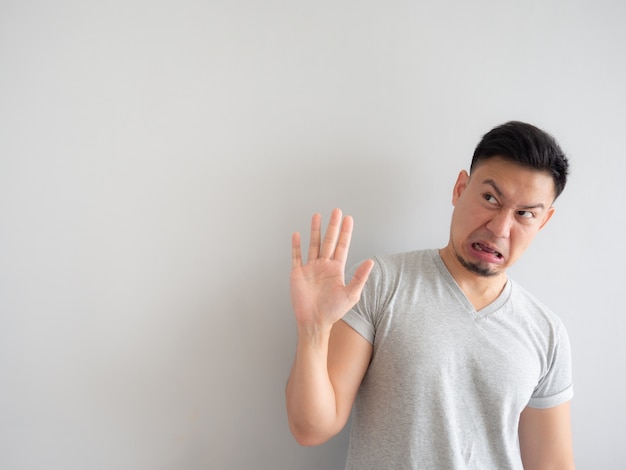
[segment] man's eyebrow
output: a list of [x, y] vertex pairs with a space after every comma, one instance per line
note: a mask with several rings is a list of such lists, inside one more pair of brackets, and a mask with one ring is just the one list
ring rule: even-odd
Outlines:
[[[504, 194], [497, 185], [493, 179], [487, 179], [483, 181], [483, 184], [486, 184], [492, 187], [494, 191], [499, 197], [504, 199], [506, 198]], [[538, 204], [521, 206], [518, 208], [520, 209], [526, 210], [531, 209], [544, 209], [545, 207], [543, 203], [536, 203]]]
[[497, 185], [493, 179], [487, 179], [483, 181], [483, 184], [486, 184], [491, 186], [499, 197], [504, 198], [504, 195]]

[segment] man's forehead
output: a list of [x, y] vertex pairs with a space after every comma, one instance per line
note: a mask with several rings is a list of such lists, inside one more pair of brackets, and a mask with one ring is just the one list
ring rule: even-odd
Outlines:
[[546, 170], [535, 169], [521, 164], [498, 157], [495, 157], [480, 163], [472, 172], [470, 179], [476, 184], [490, 187], [505, 197], [514, 194], [521, 196], [525, 194], [534, 199], [544, 199], [547, 201], [537, 201], [536, 204], [548, 201], [550, 205], [554, 201], [556, 190], [554, 181], [550, 173]]

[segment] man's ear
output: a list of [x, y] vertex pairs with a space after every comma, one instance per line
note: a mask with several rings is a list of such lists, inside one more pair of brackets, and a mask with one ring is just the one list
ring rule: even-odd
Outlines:
[[452, 204], [455, 206], [460, 196], [467, 186], [469, 179], [469, 175], [466, 170], [461, 170], [458, 176], [455, 184], [453, 189]]
[[541, 223], [539, 230], [541, 230], [553, 216], [555, 211], [555, 207], [553, 206], [551, 206], [548, 210], [545, 216], [543, 221]]

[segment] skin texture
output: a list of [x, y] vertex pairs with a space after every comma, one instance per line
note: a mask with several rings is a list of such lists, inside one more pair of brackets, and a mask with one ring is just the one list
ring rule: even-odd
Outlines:
[[[299, 234], [295, 233], [292, 239], [291, 293], [298, 334], [296, 354], [286, 391], [286, 401], [290, 428], [297, 441], [304, 445], [319, 445], [336, 434], [346, 425], [357, 392], [372, 356], [372, 345], [340, 319], [357, 301], [373, 265], [371, 259], [361, 263], [350, 283], [345, 285], [344, 272], [354, 223], [350, 217], [342, 218], [341, 210], [334, 209], [326, 233], [322, 238], [320, 214], [313, 215], [307, 261], [303, 260]], [[514, 264], [553, 215], [554, 184], [549, 174], [530, 169], [501, 158], [495, 157], [484, 161], [469, 174], [461, 170], [454, 186], [452, 200], [454, 207], [448, 245], [440, 250], [440, 254], [449, 271], [478, 311], [496, 299], [507, 281], [506, 270]], [[519, 420], [520, 447], [525, 470], [570, 470], [574, 468], [571, 438], [569, 403], [542, 411], [526, 407]]]

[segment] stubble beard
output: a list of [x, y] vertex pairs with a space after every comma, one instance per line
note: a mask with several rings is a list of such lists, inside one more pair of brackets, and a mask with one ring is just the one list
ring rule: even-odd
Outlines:
[[490, 270], [489, 268], [480, 266], [479, 264], [469, 262], [463, 258], [457, 253], [455, 251], [455, 256], [461, 265], [470, 272], [478, 275], [485, 278], [498, 276], [501, 272]]

